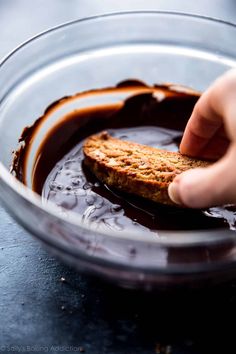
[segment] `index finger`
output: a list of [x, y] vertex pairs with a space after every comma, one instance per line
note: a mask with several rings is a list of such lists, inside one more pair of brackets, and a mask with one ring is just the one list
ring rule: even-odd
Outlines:
[[204, 92], [196, 104], [186, 127], [180, 147], [180, 152], [187, 155], [202, 157], [203, 155], [204, 149], [215, 148], [222, 149], [220, 154], [223, 154], [227, 148], [230, 140], [236, 141], [236, 68], [227, 72], [215, 81], [208, 90]]
[[202, 151], [206, 148], [210, 141], [219, 131], [223, 124], [221, 116], [216, 112], [211, 103], [212, 101], [212, 91], [206, 91], [199, 99], [195, 106], [192, 114], [186, 126], [182, 140], [180, 146], [180, 152], [187, 155], [196, 156], [201, 156]]

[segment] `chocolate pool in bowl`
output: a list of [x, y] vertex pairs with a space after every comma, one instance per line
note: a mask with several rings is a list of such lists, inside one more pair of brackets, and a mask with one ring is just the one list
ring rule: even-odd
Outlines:
[[[27, 184], [27, 166], [31, 148], [37, 136], [38, 129], [45, 121], [50, 120], [50, 116], [62, 111], [63, 107], [74, 101], [79, 108], [84, 99], [92, 104], [84, 109], [74, 108], [63, 116], [47, 133], [34, 157], [31, 179], [32, 183], [32, 189], [41, 195], [44, 203], [49, 200], [57, 205], [59, 212], [72, 211], [79, 214], [83, 222], [93, 225], [99, 231], [114, 231], [122, 233], [130, 230], [130, 234], [143, 231], [143, 239], [147, 238], [160, 237], [159, 230], [186, 231], [226, 228], [235, 230], [236, 223], [235, 208], [231, 207], [212, 208], [208, 210], [195, 210], [164, 206], [147, 200], [112, 189], [100, 182], [84, 165], [83, 145], [84, 139], [93, 133], [106, 129], [112, 135], [119, 138], [172, 151], [177, 151], [185, 125], [199, 96], [199, 93], [177, 85], [162, 85], [148, 86], [141, 82], [133, 80], [123, 82], [112, 88], [82, 93], [62, 99], [54, 103], [46, 110], [45, 115], [38, 119], [32, 127], [25, 129], [20, 140], [25, 143], [15, 155], [12, 170], [20, 181]], [[116, 98], [116, 103], [92, 105], [99, 97], [105, 99], [109, 97]], [[118, 101], [123, 94], [127, 98]]]

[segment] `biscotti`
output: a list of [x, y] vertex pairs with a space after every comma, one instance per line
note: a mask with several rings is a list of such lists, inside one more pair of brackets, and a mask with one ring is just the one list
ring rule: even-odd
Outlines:
[[209, 162], [188, 157], [176, 152], [172, 152], [155, 148], [152, 147], [118, 139], [111, 136], [106, 132], [89, 137], [84, 144], [85, 163], [96, 176], [100, 180], [109, 186], [117, 188], [123, 191], [137, 195], [159, 203], [173, 205], [168, 195], [168, 186], [177, 175], [184, 171], [197, 167], [205, 167], [209, 165]]

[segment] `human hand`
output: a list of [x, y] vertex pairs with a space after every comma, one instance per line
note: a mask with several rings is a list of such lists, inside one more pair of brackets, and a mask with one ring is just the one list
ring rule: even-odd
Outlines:
[[202, 95], [196, 104], [187, 125], [181, 142], [180, 149], [180, 153], [190, 156], [216, 160], [211, 166], [204, 168], [198, 168], [184, 172], [177, 176], [170, 185], [168, 190], [170, 198], [176, 203], [193, 208], [204, 208], [219, 205], [236, 203], [236, 70], [231, 70], [216, 80]]

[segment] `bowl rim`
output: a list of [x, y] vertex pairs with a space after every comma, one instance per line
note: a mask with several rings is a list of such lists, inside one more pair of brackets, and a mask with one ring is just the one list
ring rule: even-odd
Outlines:
[[[236, 24], [216, 18], [181, 12], [167, 11], [127, 11], [123, 12], [117, 12], [107, 13], [66, 22], [57, 26], [55, 26], [32, 37], [18, 46], [3, 58], [0, 62], [0, 71], [3, 68], [5, 63], [13, 56], [26, 46], [50, 34], [67, 27], [100, 19], [121, 18], [132, 15], [137, 17], [140, 16], [162, 16], [184, 18], [191, 20], [191, 19], [195, 19], [206, 22], [215, 23], [236, 29]], [[109, 231], [99, 232], [92, 227], [85, 224], [86, 223], [81, 224], [76, 217], [76, 213], [70, 212], [70, 217], [69, 218], [63, 215], [59, 215], [57, 207], [53, 203], [49, 201], [47, 205], [43, 205], [40, 196], [29, 188], [18, 181], [0, 161], [0, 179], [12, 190], [37, 208], [62, 221], [79, 227], [90, 232], [94, 231], [97, 234], [107, 237], [111, 237]], [[155, 245], [182, 247], [199, 245], [208, 246], [206, 245], [218, 244], [222, 241], [231, 241], [236, 242], [235, 237], [235, 231], [221, 229], [222, 235], [214, 237], [215, 232], [219, 231], [219, 229], [211, 229], [211, 235], [209, 235], [209, 230], [200, 230], [191, 232], [194, 236], [190, 235], [188, 231], [181, 231], [181, 234], [189, 234], [188, 242], [185, 238], [183, 243], [178, 236], [172, 236], [171, 240], [167, 238], [163, 239], [158, 239], [153, 242], [151, 241], [147, 243]], [[40, 238], [47, 243], [50, 241], [55, 246], [60, 247], [60, 243], [54, 238], [49, 235], [44, 237], [40, 234]], [[112, 232], [112, 237], [118, 241], [124, 240], [124, 238], [120, 236], [118, 232]], [[126, 241], [146, 243], [148, 241], [139, 241], [135, 239], [131, 239], [127, 237]], [[0, 99], [0, 106], [4, 99], [8, 94], [8, 93]]]
[[[37, 34], [32, 36], [28, 39], [22, 42], [12, 50], [4, 56], [0, 61], [0, 70], [7, 60], [8, 60], [17, 52], [32, 42], [50, 33], [66, 27], [71, 26], [75, 24], [87, 22], [92, 21], [99, 19], [103, 19], [115, 17], [121, 17], [131, 15], [139, 16], [140, 15], [162, 15], [173, 16], [192, 19], [196, 19], [207, 22], [216, 23], [228, 26], [236, 29], [236, 24], [232, 22], [220, 19], [213, 17], [189, 13], [175, 11], [143, 10], [138, 10], [136, 11], [124, 11], [110, 12], [92, 16], [85, 17], [63, 23], [59, 25], [54, 26], [42, 31]], [[1, 104], [2, 99], [0, 103]]]

